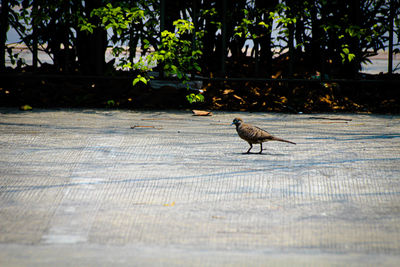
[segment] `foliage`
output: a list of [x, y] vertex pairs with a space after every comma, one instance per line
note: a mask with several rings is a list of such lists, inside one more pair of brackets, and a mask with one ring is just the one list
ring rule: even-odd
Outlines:
[[[139, 26], [144, 24], [147, 12], [138, 3], [134, 6], [119, 5], [114, 7], [112, 3], [108, 3], [106, 6], [91, 10], [90, 18], [96, 17], [100, 21], [99, 25], [92, 24], [89, 20], [89, 18], [81, 17], [79, 19], [80, 30], [92, 33], [95, 28], [100, 27], [106, 30], [111, 30], [112, 34], [110, 41], [113, 46], [112, 52], [113, 56], [117, 58], [120, 57], [120, 62], [117, 66], [122, 67], [129, 62], [129, 59], [122, 57], [125, 51], [122, 47], [131, 37], [131, 32]], [[136, 46], [136, 44], [131, 42], [131, 46]], [[132, 48], [131, 53], [136, 50]]]
[[[230, 55], [234, 63], [239, 58], [250, 58], [251, 65], [258, 64], [261, 71], [260, 75], [271, 76], [271, 65], [276, 63], [274, 58], [289, 56], [294, 72], [311, 75], [317, 71], [323, 71], [333, 77], [339, 77], [357, 74], [363, 62], [368, 62], [368, 57], [387, 47], [389, 25], [388, 20], [391, 0], [350, 1], [346, 2], [319, 0], [295, 1], [290, 0], [277, 1], [247, 0], [228, 1], [229, 7], [224, 11], [222, 1], [169, 1], [166, 11], [165, 31], [160, 31], [160, 0], [143, 0], [129, 1], [113, 0], [106, 3], [99, 1], [24, 0], [20, 1], [10, 0], [9, 25], [18, 31], [24, 43], [32, 49], [34, 42], [52, 58], [57, 70], [66, 69], [70, 63], [75, 69], [82, 68], [83, 60], [79, 51], [85, 42], [81, 33], [95, 34], [99, 29], [108, 32], [106, 43], [112, 46], [113, 55], [117, 60], [117, 68], [136, 71], [135, 84], [139, 82], [146, 83], [151, 78], [148, 72], [154, 67], [162, 70], [167, 78], [176, 77], [186, 84], [194, 73], [206, 75], [220, 71], [221, 55]], [[400, 5], [398, 1], [392, 1], [394, 13], [394, 32], [400, 34]], [[226, 21], [226, 50], [222, 52], [222, 18], [224, 14]], [[250, 43], [256, 44], [258, 49], [250, 45], [253, 50], [250, 57], [242, 50]], [[9, 48], [8, 53], [12, 62], [23, 64]], [[103, 44], [93, 43], [86, 51], [97, 50]], [[137, 47], [140, 47], [141, 59], [135, 61]], [[399, 52], [400, 46], [399, 41], [395, 43], [394, 52]], [[240, 69], [235, 74], [245, 73], [244, 67], [232, 66]], [[286, 65], [282, 71], [285, 76], [289, 71]], [[304, 64], [295, 64], [303, 60]]]
[[[201, 68], [198, 62], [199, 57], [202, 53], [201, 49], [196, 49], [201, 45], [198, 40], [201, 36], [201, 32], [195, 33], [195, 42], [189, 40], [194, 29], [193, 22], [181, 19], [172, 22], [175, 29], [174, 33], [165, 29], [161, 34], [161, 41], [157, 49], [140, 58], [136, 63], [132, 62], [124, 61], [119, 65], [124, 69], [133, 69], [140, 72], [133, 81], [133, 86], [140, 82], [147, 84], [148, 80], [153, 77], [147, 74], [153, 65], [162, 65], [164, 74], [168, 77], [176, 77], [184, 83], [189, 89], [188, 82], [190, 78], [189, 74], [196, 72], [201, 72]], [[118, 56], [121, 49], [117, 45], [121, 35], [133, 24], [143, 23], [145, 20], [145, 11], [137, 7], [131, 8], [119, 6], [115, 7], [110, 3], [103, 7], [92, 10], [90, 17], [95, 16], [99, 18], [101, 22], [100, 26], [106, 29], [112, 29], [113, 33], [117, 35], [116, 41], [113, 48], [114, 56]], [[93, 33], [93, 29], [97, 27], [86, 20], [82, 19], [80, 24], [81, 30]], [[203, 101], [203, 96], [200, 94], [189, 94], [187, 98], [191, 104], [193, 102]], [[143, 47], [145, 51], [150, 48], [150, 42], [146, 38], [142, 38]]]
[[[149, 65], [154, 64], [162, 64], [164, 73], [167, 77], [176, 77], [184, 83], [189, 90], [188, 82], [190, 81], [190, 76], [195, 72], [201, 72], [201, 68], [198, 62], [199, 56], [203, 54], [200, 49], [195, 49], [202, 45], [198, 42], [193, 43], [193, 41], [186, 39], [193, 33], [194, 27], [192, 22], [180, 19], [173, 22], [175, 28], [175, 32], [171, 32], [165, 29], [161, 34], [161, 43], [158, 48], [159, 49], [150, 53], [145, 57], [140, 58], [138, 62], [132, 68], [143, 71], [149, 70]], [[205, 100], [201, 94], [190, 94], [186, 97], [190, 103], [202, 101]], [[134, 81], [134, 83], [140, 81], [144, 82], [143, 76], [142, 78], [139, 74]], [[201, 35], [201, 32], [194, 33], [197, 37]], [[149, 45], [145, 40], [145, 47]]]

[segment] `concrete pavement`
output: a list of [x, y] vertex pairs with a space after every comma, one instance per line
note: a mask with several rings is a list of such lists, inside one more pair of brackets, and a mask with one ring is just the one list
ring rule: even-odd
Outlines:
[[[302, 265], [306, 266], [379, 265], [396, 266], [400, 259], [400, 116], [335, 114], [291, 115], [283, 114], [216, 112], [210, 117], [193, 117], [190, 111], [121, 111], [99, 110], [36, 110], [29, 112], [0, 108], [0, 266], [178, 266], [227, 266]], [[296, 146], [278, 142], [266, 143], [264, 154], [243, 155], [249, 146], [236, 135], [235, 128], [229, 124], [237, 115], [279, 137], [296, 142]]]

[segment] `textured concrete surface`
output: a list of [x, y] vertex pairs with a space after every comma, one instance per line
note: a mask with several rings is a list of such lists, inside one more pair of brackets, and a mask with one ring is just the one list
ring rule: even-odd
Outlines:
[[[38, 110], [26, 112], [2, 108], [0, 114], [0, 266], [7, 266], [172, 266], [222, 266], [302, 265], [307, 266], [379, 265], [396, 266], [400, 260], [400, 116], [330, 114], [294, 115], [259, 113], [229, 113], [215, 112], [213, 117], [193, 117], [190, 111], [148, 112], [94, 110]], [[278, 142], [266, 143], [264, 154], [244, 155], [249, 146], [237, 136], [231, 121], [237, 115], [277, 136], [296, 142], [296, 146]]]

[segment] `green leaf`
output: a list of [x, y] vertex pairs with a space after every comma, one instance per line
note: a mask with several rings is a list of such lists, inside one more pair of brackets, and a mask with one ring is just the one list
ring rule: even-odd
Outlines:
[[133, 80], [132, 85], [134, 86], [139, 82], [144, 82], [142, 83], [147, 84], [147, 79], [144, 77], [140, 75], [136, 75], [138, 76]]
[[170, 69], [171, 69], [173, 73], [176, 73], [178, 68], [176, 68], [178, 67], [174, 65], [170, 65]]
[[189, 102], [189, 103], [193, 104], [191, 103], [200, 102], [204, 102], [204, 96], [201, 94], [196, 94], [192, 93], [186, 96], [186, 97]]
[[144, 77], [140, 77], [139, 80], [145, 84], [147, 84], [147, 79]]
[[132, 83], [133, 87], [134, 86], [141, 80], [139, 78], [135, 78]]
[[346, 55], [342, 53], [340, 53], [340, 55], [342, 58], [342, 63], [344, 63], [346, 59]]
[[269, 27], [269, 25], [262, 21], [263, 22], [259, 22], [258, 25], [262, 26], [268, 29]]
[[196, 56], [197, 54], [202, 55], [203, 54], [202, 51], [198, 50], [194, 50], [193, 52], [192, 50], [192, 56]]
[[107, 102], [107, 106], [109, 106], [110, 107], [115, 106], [115, 101], [113, 100], [108, 100]]
[[121, 67], [125, 68], [132, 69], [132, 65], [131, 62], [129, 62], [125, 64]]
[[348, 54], [348, 59], [350, 63], [356, 56], [355, 54]]

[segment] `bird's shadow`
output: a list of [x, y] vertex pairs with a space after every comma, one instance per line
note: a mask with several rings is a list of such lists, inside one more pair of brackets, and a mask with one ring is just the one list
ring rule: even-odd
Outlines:
[[234, 154], [245, 155], [252, 155], [269, 156], [288, 156], [288, 154], [278, 153], [270, 153], [266, 152], [268, 153], [263, 152], [263, 153], [256, 152], [252, 152], [246, 153], [248, 152], [244, 152], [240, 153], [236, 153]]

